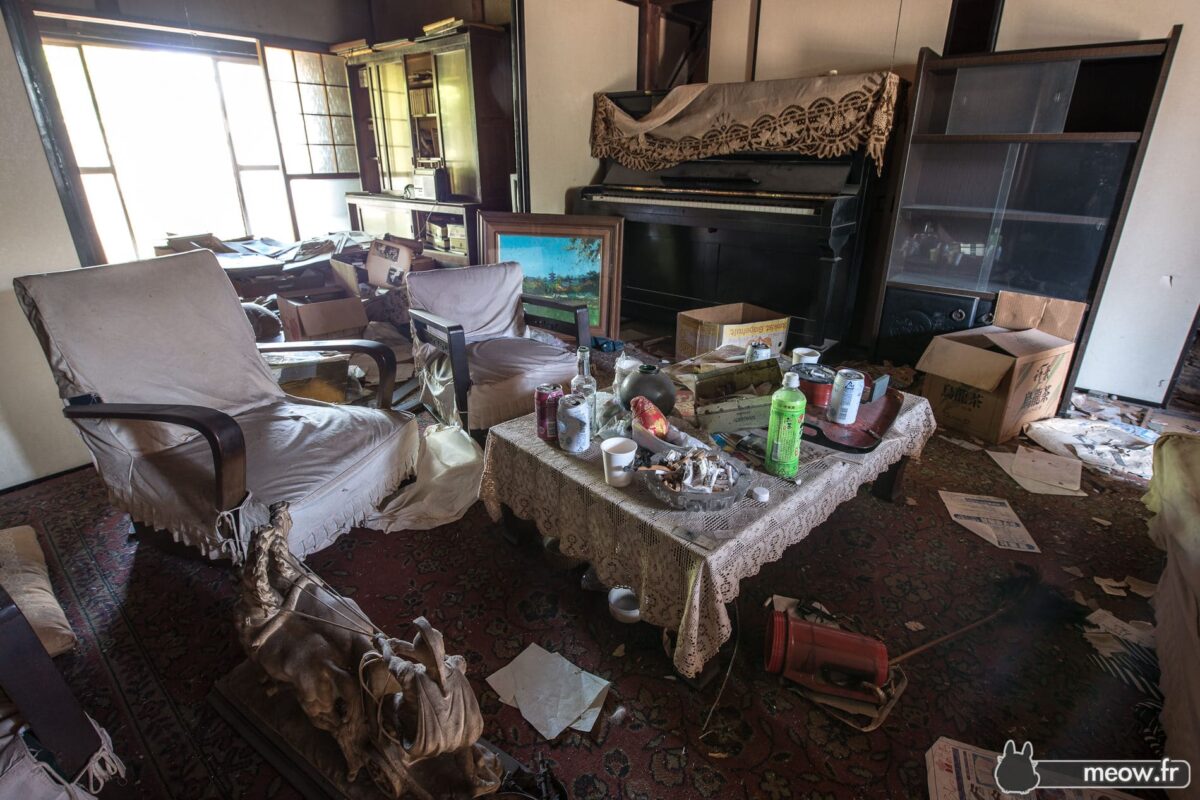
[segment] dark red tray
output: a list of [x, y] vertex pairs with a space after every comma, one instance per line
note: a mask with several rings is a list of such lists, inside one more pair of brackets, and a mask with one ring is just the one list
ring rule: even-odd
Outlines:
[[817, 444], [845, 452], [868, 453], [876, 448], [897, 417], [903, 405], [903, 393], [894, 389], [889, 389], [885, 396], [873, 402], [861, 405], [855, 422], [846, 426], [826, 420], [826, 408], [822, 406], [809, 406], [805, 413], [804, 435]]

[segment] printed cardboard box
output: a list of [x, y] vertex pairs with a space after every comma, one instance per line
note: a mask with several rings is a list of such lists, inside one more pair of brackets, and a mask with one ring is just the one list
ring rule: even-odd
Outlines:
[[722, 370], [705, 372], [694, 377], [693, 389], [695, 418], [698, 425], [709, 433], [765, 428], [769, 422], [772, 395], [782, 384], [782, 373], [777, 359], [767, 359], [749, 363], [734, 365]]
[[944, 334], [933, 338], [916, 367], [926, 374], [923, 391], [940, 425], [971, 434], [991, 443], [999, 443], [1015, 437], [1026, 423], [1054, 416], [1065, 384], [1077, 336], [1087, 305], [1082, 303], [1001, 291], [997, 298], [994, 325]]
[[772, 356], [778, 356], [783, 350], [789, 328], [789, 316], [747, 303], [731, 304], [679, 312], [677, 316], [676, 346], [675, 355], [678, 361], [730, 344], [739, 345], [744, 349], [751, 341], [760, 340], [769, 344]]

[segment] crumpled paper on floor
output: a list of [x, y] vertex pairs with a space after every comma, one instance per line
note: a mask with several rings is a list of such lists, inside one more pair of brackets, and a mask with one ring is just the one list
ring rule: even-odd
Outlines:
[[1079, 458], [1085, 465], [1102, 472], [1126, 475], [1148, 480], [1152, 477], [1152, 449], [1159, 435], [1147, 429], [1119, 422], [1082, 419], [1049, 419], [1030, 423], [1025, 428], [1024, 434], [1053, 454]]
[[558, 654], [548, 652], [536, 644], [531, 644], [510, 663], [488, 677], [487, 681], [497, 693], [501, 701], [519, 709], [526, 720], [548, 740], [553, 740], [569, 727], [586, 733], [595, 726], [611, 683], [583, 670]]

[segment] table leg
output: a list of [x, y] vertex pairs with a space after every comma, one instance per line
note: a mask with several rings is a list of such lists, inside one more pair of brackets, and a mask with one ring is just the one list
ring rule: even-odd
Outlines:
[[507, 504], [501, 504], [502, 520], [500, 526], [500, 532], [505, 541], [514, 546], [527, 546], [536, 542], [540, 544], [541, 538], [535, 523], [518, 518]]
[[877, 498], [889, 502], [899, 502], [903, 489], [903, 481], [904, 473], [910, 460], [908, 456], [904, 456], [873, 482], [871, 493]]

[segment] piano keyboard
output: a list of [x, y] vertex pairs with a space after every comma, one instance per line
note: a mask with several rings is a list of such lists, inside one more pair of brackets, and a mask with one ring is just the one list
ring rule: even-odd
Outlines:
[[747, 212], [757, 212], [792, 215], [817, 215], [818, 209], [805, 207], [705, 201], [693, 200], [679, 200], [621, 195], [595, 194], [586, 197], [590, 201], [629, 204], [638, 204], [692, 208], [701, 208]]

